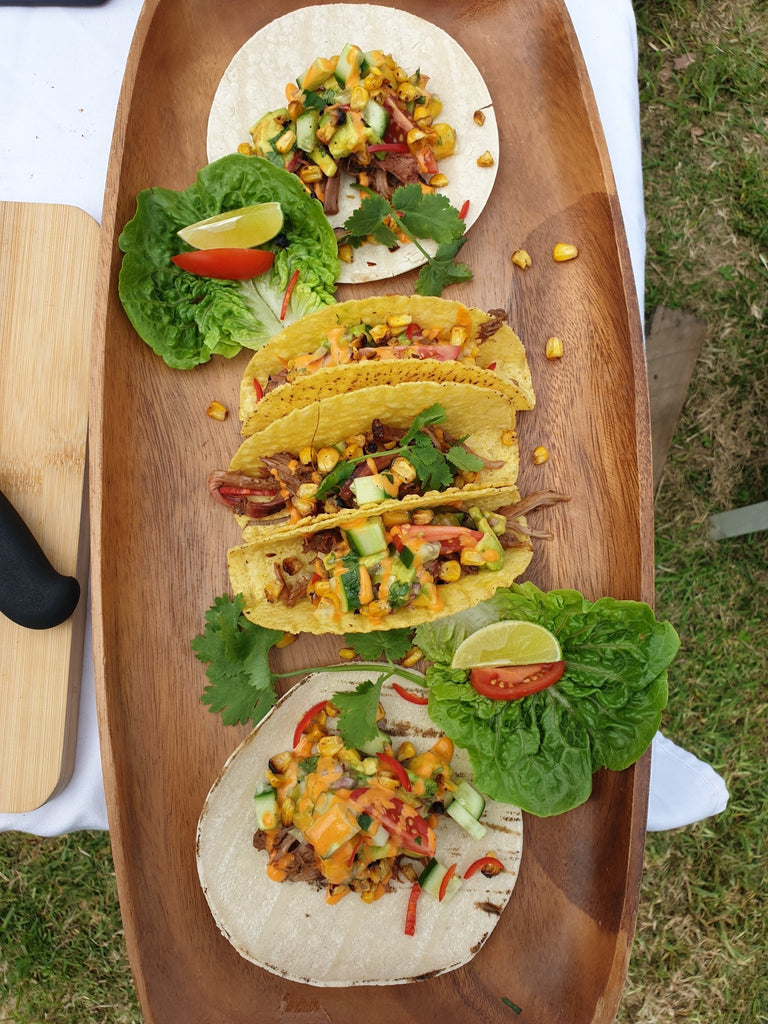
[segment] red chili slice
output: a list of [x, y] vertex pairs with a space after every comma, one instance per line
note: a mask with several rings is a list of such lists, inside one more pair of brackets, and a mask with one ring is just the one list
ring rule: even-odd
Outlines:
[[479, 870], [482, 871], [489, 867], [496, 869], [495, 873], [505, 870], [501, 861], [494, 857], [490, 856], [485, 856], [478, 859], [471, 864], [464, 873], [464, 878], [468, 879]]
[[264, 396], [263, 388], [258, 380], [255, 377], [253, 380], [253, 386], [256, 397], [257, 402], [261, 400]]
[[438, 893], [438, 901], [442, 901], [446, 893], [450, 881], [455, 874], [457, 865], [454, 862], [447, 870], [441, 881]]
[[405, 153], [409, 152], [409, 147], [403, 143], [389, 143], [383, 142], [370, 145], [367, 148], [369, 152], [390, 152]]
[[404, 699], [411, 703], [424, 706], [428, 705], [428, 697], [412, 693], [396, 682], [392, 684], [392, 688]]
[[469, 198], [463, 202], [459, 212], [459, 219], [464, 220], [466, 217], [469, 210], [470, 202]]
[[418, 882], [414, 882], [411, 889], [407, 909], [405, 927], [404, 931], [406, 935], [413, 936], [415, 932], [416, 916], [417, 905], [421, 890], [421, 888]]
[[310, 708], [302, 717], [297, 724], [293, 739], [293, 745], [294, 749], [298, 745], [305, 730], [315, 716], [317, 714], [326, 707], [327, 701], [324, 700]]
[[402, 788], [410, 792], [412, 788], [410, 780], [404, 767], [394, 756], [383, 753], [377, 755], [380, 763], [391, 770], [396, 776]]
[[299, 270], [297, 269], [293, 274], [290, 279], [284, 295], [280, 315], [280, 321], [284, 320], [286, 315], [292, 292], [297, 282], [299, 275]]

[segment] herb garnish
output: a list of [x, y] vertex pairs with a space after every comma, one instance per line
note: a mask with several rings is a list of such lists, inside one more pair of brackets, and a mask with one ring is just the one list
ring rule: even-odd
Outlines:
[[[418, 184], [413, 183], [395, 189], [390, 201], [367, 188], [361, 187], [364, 194], [361, 204], [344, 223], [345, 234], [339, 240], [339, 244], [348, 244], [356, 248], [372, 237], [390, 250], [399, 244], [398, 236], [389, 225], [392, 221], [409, 238], [427, 260], [417, 279], [415, 290], [417, 294], [439, 296], [449, 284], [470, 280], [473, 274], [465, 264], [455, 264], [455, 258], [466, 240], [466, 226], [459, 213], [446, 197], [437, 193], [424, 193]], [[418, 238], [431, 238], [439, 244], [435, 255], [431, 256], [418, 242]]]

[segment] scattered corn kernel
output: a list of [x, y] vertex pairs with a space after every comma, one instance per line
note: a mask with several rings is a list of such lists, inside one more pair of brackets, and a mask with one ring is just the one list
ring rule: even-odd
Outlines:
[[391, 470], [394, 476], [400, 481], [406, 483], [412, 482], [416, 477], [416, 471], [413, 465], [406, 459], [402, 457], [398, 457], [392, 462]]
[[275, 644], [276, 648], [283, 648], [288, 646], [292, 644], [298, 637], [294, 634], [286, 632], [279, 641]]
[[434, 515], [434, 511], [431, 509], [422, 509], [414, 512], [412, 516], [412, 523], [420, 525], [426, 525], [432, 522]]
[[282, 802], [280, 808], [280, 819], [283, 826], [290, 826], [293, 822], [295, 807], [295, 801], [290, 797], [286, 797]]
[[410, 667], [417, 663], [423, 656], [420, 648], [414, 645], [406, 654], [404, 658], [400, 662], [403, 667]]
[[350, 648], [341, 648], [338, 653], [341, 658], [345, 660], [350, 660], [354, 659], [356, 655], [354, 650]]
[[252, 155], [252, 149], [251, 144], [243, 142], [238, 145], [237, 150], [239, 154], [248, 156]]
[[557, 243], [553, 249], [553, 257], [556, 262], [564, 262], [576, 258], [578, 255], [578, 250], [575, 245], [568, 243]]
[[542, 446], [537, 446], [534, 450], [532, 456], [532, 460], [534, 464], [539, 465], [545, 463], [549, 457], [549, 453], [546, 447]]
[[443, 173], [438, 173], [431, 176], [429, 180], [429, 185], [435, 188], [444, 188], [448, 183], [448, 179]]
[[360, 764], [360, 769], [366, 776], [373, 776], [378, 771], [378, 762], [376, 758], [372, 757], [365, 757]]
[[302, 465], [309, 465], [314, 461], [316, 454], [314, 447], [310, 446], [304, 446], [299, 451], [299, 460]]
[[354, 251], [351, 245], [348, 244], [344, 244], [338, 247], [338, 255], [341, 262], [351, 264], [354, 259]]
[[483, 110], [479, 109], [473, 113], [473, 120], [478, 126], [482, 126], [485, 122], [486, 118]]
[[399, 331], [404, 328], [409, 326], [412, 322], [412, 318], [411, 314], [397, 314], [388, 317], [386, 323], [389, 328], [394, 331]]
[[352, 88], [349, 102], [350, 108], [357, 111], [362, 111], [369, 99], [369, 91], [363, 86], [358, 85]]
[[405, 510], [396, 509], [388, 511], [382, 513], [382, 521], [384, 526], [388, 528], [405, 523], [410, 522], [410, 514]]
[[479, 167], [489, 167], [493, 166], [495, 162], [493, 156], [487, 149], [484, 153], [479, 156], [476, 162]]
[[516, 430], [508, 429], [502, 432], [501, 437], [501, 443], [506, 446], [514, 446], [517, 441]]
[[317, 468], [320, 473], [327, 474], [333, 470], [341, 458], [340, 452], [334, 447], [323, 447], [317, 451]]
[[211, 402], [206, 411], [207, 415], [211, 418], [218, 421], [223, 421], [226, 419], [228, 412], [227, 408], [221, 403], [215, 400]]
[[465, 565], [484, 566], [486, 561], [483, 552], [471, 548], [467, 548], [461, 551], [460, 559], [461, 563]]
[[338, 735], [327, 735], [318, 741], [317, 748], [319, 753], [323, 756], [333, 757], [343, 749], [344, 745], [342, 738]]
[[291, 120], [295, 122], [304, 110], [303, 103], [297, 99], [292, 99], [288, 104], [288, 110]]
[[444, 582], [448, 583], [455, 582], [461, 577], [461, 567], [458, 561], [452, 559], [443, 561], [439, 565], [438, 574], [440, 579]]
[[399, 787], [400, 783], [397, 777], [379, 772], [377, 779], [378, 785], [384, 788], [393, 790]]
[[409, 741], [404, 741], [398, 748], [396, 754], [397, 760], [402, 762], [415, 756], [416, 750], [413, 744]]
[[281, 135], [274, 144], [274, 147], [276, 151], [282, 154], [286, 154], [292, 149], [296, 142], [296, 133], [291, 130], [287, 130]]
[[547, 339], [545, 350], [546, 359], [553, 360], [561, 358], [563, 354], [563, 344], [561, 339], [555, 336], [554, 336]]
[[529, 253], [523, 249], [518, 249], [513, 252], [511, 259], [514, 264], [522, 269], [527, 269], [533, 264]]
[[306, 184], [308, 184], [320, 181], [323, 177], [323, 173], [319, 166], [315, 164], [306, 164], [301, 167], [298, 173], [300, 180]]
[[294, 510], [301, 518], [313, 514], [315, 510], [315, 504], [314, 500], [302, 498], [297, 496], [293, 499], [292, 504]]

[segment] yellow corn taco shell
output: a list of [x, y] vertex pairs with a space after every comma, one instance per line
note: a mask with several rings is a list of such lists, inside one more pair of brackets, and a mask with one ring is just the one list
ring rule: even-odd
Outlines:
[[[462, 382], [501, 391], [517, 410], [532, 408], [535, 400], [530, 373], [523, 344], [511, 328], [490, 314], [455, 301], [414, 295], [385, 295], [328, 306], [287, 327], [253, 355], [243, 376], [240, 395], [240, 415], [245, 436], [259, 431], [292, 410], [339, 393], [385, 384], [425, 380]], [[443, 331], [445, 342], [451, 329], [457, 327], [466, 333], [466, 345], [476, 353], [473, 363], [427, 357], [345, 362], [323, 367], [267, 390], [269, 378], [281, 372], [298, 358], [312, 355], [326, 340], [329, 331], [362, 323], [372, 327], [385, 324], [391, 317], [409, 317], [421, 327]], [[483, 324], [490, 335], [483, 341]]]
[[[284, 530], [267, 538], [230, 549], [226, 555], [232, 591], [244, 597], [244, 615], [256, 624], [293, 633], [338, 634], [410, 627], [465, 609], [491, 597], [499, 587], [507, 586], [523, 574], [532, 559], [532, 547], [527, 537], [521, 536], [517, 544], [505, 550], [501, 569], [484, 568], [467, 572], [454, 582], [437, 584], [403, 607], [381, 615], [375, 601], [357, 611], [337, 611], [319, 613], [300, 587], [295, 591], [300, 595], [291, 606], [282, 599], [277, 580], [288, 572], [293, 579], [300, 581], [310, 576], [317, 553], [306, 541], [309, 536], [337, 526], [343, 527], [363, 518], [371, 519], [381, 514], [375, 509], [366, 513], [350, 512], [291, 532]], [[519, 501], [519, 494], [513, 487], [474, 495], [470, 502], [486, 512], [513, 505]], [[418, 508], [443, 506], [444, 502], [436, 499], [431, 502], [422, 501]], [[521, 517], [517, 520], [525, 528], [525, 520]]]

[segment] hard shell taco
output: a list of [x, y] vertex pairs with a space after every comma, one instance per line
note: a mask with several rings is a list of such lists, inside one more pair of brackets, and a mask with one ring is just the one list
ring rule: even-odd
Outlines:
[[535, 398], [523, 343], [505, 322], [505, 311], [484, 312], [455, 301], [415, 295], [385, 295], [358, 300], [352, 300], [325, 308], [285, 328], [252, 357], [241, 381], [240, 412], [244, 435], [255, 433], [290, 411], [331, 395], [378, 385], [423, 380], [465, 382], [502, 392], [517, 410], [533, 408]]
[[[516, 807], [486, 801], [474, 786], [468, 757], [434, 726], [425, 707], [403, 699], [401, 693], [420, 689], [410, 678], [384, 678], [378, 700], [385, 716], [377, 728], [374, 755], [344, 739], [336, 701], [353, 700], [374, 679], [362, 671], [314, 673], [287, 693], [230, 757], [208, 795], [197, 828], [197, 863], [200, 882], [218, 928], [242, 957], [288, 980], [323, 987], [400, 984], [438, 975], [462, 966], [477, 954], [499, 920], [517, 881], [522, 851], [522, 815]], [[373, 941], [376, 955], [360, 957]]]
[[411, 504], [426, 496], [456, 498], [489, 488], [514, 486], [517, 478], [519, 455], [516, 441], [514, 408], [500, 392], [454, 381], [410, 381], [393, 386], [385, 384], [333, 396], [292, 411], [242, 443], [226, 472], [214, 472], [209, 479], [210, 495], [239, 515], [249, 537], [269, 526], [289, 526], [373, 505], [381, 510], [404, 499]]
[[299, 633], [344, 633], [408, 627], [462, 610], [492, 596], [499, 587], [507, 586], [523, 574], [532, 557], [531, 534], [523, 513], [537, 504], [551, 504], [563, 498], [547, 491], [523, 502], [515, 488], [478, 492], [465, 500], [434, 500], [410, 507], [403, 503], [388, 506], [386, 510], [344, 514], [230, 549], [227, 558], [232, 591], [243, 596], [245, 616], [258, 625]]

